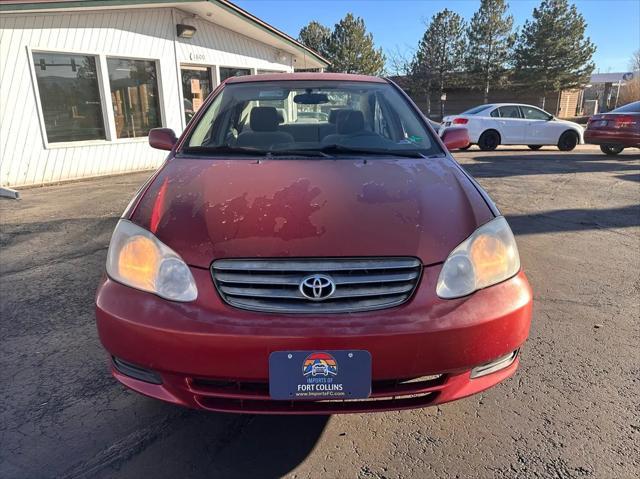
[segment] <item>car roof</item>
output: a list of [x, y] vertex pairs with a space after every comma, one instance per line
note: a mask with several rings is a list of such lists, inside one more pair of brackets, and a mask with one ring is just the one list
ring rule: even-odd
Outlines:
[[534, 105], [518, 103], [493, 103], [487, 105], [491, 107], [510, 106], [525, 106], [529, 107], [538, 108], [538, 109], [540, 108]]
[[227, 84], [263, 81], [281, 81], [288, 80], [317, 81], [317, 80], [366, 82], [387, 83], [387, 79], [373, 76], [352, 74], [338, 73], [305, 72], [301, 73], [288, 73], [272, 73], [256, 75], [250, 75], [231, 77], [225, 81]]

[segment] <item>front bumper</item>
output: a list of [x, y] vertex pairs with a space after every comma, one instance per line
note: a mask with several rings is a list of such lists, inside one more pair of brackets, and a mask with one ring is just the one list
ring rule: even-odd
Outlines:
[[[218, 296], [208, 270], [192, 268], [200, 296], [194, 303], [172, 303], [151, 294], [132, 289], [105, 278], [99, 289], [96, 300], [97, 325], [101, 341], [110, 354], [121, 360], [152, 371], [161, 378], [161, 384], [138, 380], [112, 366], [112, 372], [119, 381], [140, 393], [184, 406], [217, 411], [264, 413], [318, 414], [405, 409], [443, 403], [471, 395], [495, 385], [514, 373], [518, 365], [518, 358], [505, 368], [480, 378], [470, 379], [471, 369], [517, 350], [527, 338], [531, 321], [532, 294], [524, 272], [502, 283], [457, 300], [440, 300], [435, 294], [435, 285], [441, 266], [425, 267], [420, 284], [411, 301], [393, 309], [345, 315], [278, 315], [243, 311], [226, 305]], [[358, 401], [274, 401], [268, 396], [268, 357], [272, 351], [360, 349], [370, 351], [372, 358], [372, 398]]]

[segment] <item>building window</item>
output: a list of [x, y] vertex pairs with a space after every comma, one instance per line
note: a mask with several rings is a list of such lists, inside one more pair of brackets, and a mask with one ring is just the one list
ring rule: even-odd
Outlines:
[[108, 58], [107, 63], [111, 95], [114, 113], [117, 138], [147, 137], [150, 129], [162, 126], [160, 111], [156, 65], [154, 61]]
[[34, 52], [33, 57], [47, 139], [48, 143], [106, 139], [103, 114], [97, 77], [96, 58], [92, 56], [54, 53], [42, 53]]
[[221, 67], [219, 68], [220, 76], [220, 83], [227, 79], [231, 77], [238, 76], [250, 75], [252, 70], [244, 68], [239, 68]]
[[212, 92], [212, 82], [209, 69], [205, 67], [189, 66], [182, 66], [181, 70], [183, 97], [186, 124], [195, 115], [202, 105], [207, 96]]

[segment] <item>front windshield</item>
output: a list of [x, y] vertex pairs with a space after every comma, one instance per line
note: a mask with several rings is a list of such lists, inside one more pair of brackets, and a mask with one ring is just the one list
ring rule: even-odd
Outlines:
[[430, 156], [444, 154], [425, 126], [418, 113], [392, 85], [385, 83], [337, 81], [333, 80], [315, 81], [288, 80], [284, 81], [262, 81], [228, 84], [210, 105], [187, 140], [185, 148], [187, 152], [203, 151], [210, 153], [257, 152], [267, 154], [302, 154], [306, 152], [351, 153], [397, 154], [405, 156]]

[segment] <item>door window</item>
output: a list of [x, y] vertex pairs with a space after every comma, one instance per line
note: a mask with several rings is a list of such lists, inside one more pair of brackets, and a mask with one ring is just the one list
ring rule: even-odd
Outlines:
[[514, 105], [503, 106], [498, 108], [501, 119], [502, 118], [518, 119], [521, 118], [520, 112], [518, 106]]
[[186, 124], [197, 113], [206, 98], [212, 90], [212, 82], [210, 72], [208, 68], [198, 67], [182, 67], [181, 73], [185, 118]]
[[543, 111], [533, 107], [526, 106], [522, 106], [521, 109], [523, 114], [526, 119], [535, 120], [542, 120], [546, 121], [551, 120], [552, 116]]
[[220, 70], [220, 81], [222, 82], [228, 78], [236, 76], [243, 76], [251, 74], [251, 70], [246, 68], [221, 67], [220, 66], [219, 72]]

